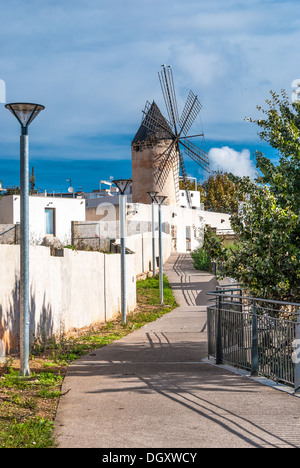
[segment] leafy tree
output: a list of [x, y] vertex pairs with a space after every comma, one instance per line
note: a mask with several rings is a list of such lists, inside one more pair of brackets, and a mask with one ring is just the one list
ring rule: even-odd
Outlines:
[[[201, 194], [201, 201], [205, 206], [205, 210], [223, 213], [232, 213], [237, 212], [239, 202], [237, 198], [237, 189], [238, 177], [236, 180], [232, 174], [216, 171], [203, 183], [198, 183], [197, 189]], [[195, 190], [195, 185], [193, 181], [187, 180], [187, 186], [188, 190]], [[184, 189], [184, 185], [182, 181], [180, 181], [180, 189]]]
[[231, 217], [232, 226], [238, 236], [238, 241], [234, 251], [227, 251], [227, 255], [223, 255], [223, 275], [235, 277], [253, 295], [278, 300], [297, 301], [300, 297], [300, 290], [299, 247], [293, 241], [293, 233], [297, 225], [298, 217], [289, 207], [284, 208], [280, 206], [276, 198], [267, 186], [252, 184], [248, 182], [244, 187], [247, 191], [249, 198], [248, 202], [244, 204], [240, 214]]
[[268, 110], [263, 110], [260, 106], [256, 107], [263, 113], [264, 119], [247, 119], [256, 124], [263, 129], [259, 133], [260, 138], [270, 144], [274, 149], [278, 150], [279, 161], [277, 165], [273, 163], [260, 152], [256, 152], [257, 166], [262, 173], [261, 181], [269, 186], [281, 207], [290, 207], [298, 216], [298, 222], [295, 230], [292, 236], [295, 243], [300, 242], [300, 133], [300, 101], [290, 102], [285, 91], [281, 90], [281, 95], [271, 91], [271, 99], [267, 100]]
[[[198, 190], [199, 184], [198, 187], [195, 187], [195, 182], [193, 180], [187, 179], [186, 181], [186, 185], [187, 189], [191, 191]], [[179, 185], [180, 189], [183, 190], [185, 189], [185, 185], [183, 181], [184, 180], [180, 180]]]
[[202, 185], [202, 189], [204, 190], [205, 194], [205, 208], [207, 211], [211, 211], [223, 213], [232, 213], [237, 212], [239, 203], [237, 195], [237, 185], [233, 178], [230, 174], [217, 171], [212, 174]]
[[21, 194], [20, 193], [20, 188], [18, 186], [7, 188], [5, 192], [1, 192], [0, 197], [11, 195]]

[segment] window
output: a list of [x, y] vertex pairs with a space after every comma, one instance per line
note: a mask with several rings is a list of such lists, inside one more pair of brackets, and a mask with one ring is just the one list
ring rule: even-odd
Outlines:
[[45, 233], [49, 235], [55, 235], [55, 209], [51, 208], [45, 208]]

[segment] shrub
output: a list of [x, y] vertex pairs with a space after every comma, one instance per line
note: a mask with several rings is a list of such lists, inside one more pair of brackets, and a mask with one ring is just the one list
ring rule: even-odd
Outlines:
[[194, 267], [199, 270], [207, 271], [211, 271], [211, 259], [208, 253], [205, 248], [201, 247], [192, 252], [191, 256], [192, 256], [194, 264]]

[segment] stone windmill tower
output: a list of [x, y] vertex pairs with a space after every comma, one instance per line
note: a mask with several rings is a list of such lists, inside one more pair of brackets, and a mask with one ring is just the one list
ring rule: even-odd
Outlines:
[[202, 135], [187, 136], [189, 131], [201, 109], [201, 105], [197, 97], [190, 91], [180, 119], [179, 119], [173, 78], [172, 69], [163, 65], [159, 77], [164, 98], [169, 118], [168, 122], [154, 101], [151, 105], [148, 101], [143, 112], [144, 116], [141, 125], [132, 142], [132, 201], [147, 204], [152, 202], [147, 192], [154, 191], [161, 192], [168, 197], [167, 204], [172, 205], [179, 205], [179, 181], [180, 173], [185, 188], [189, 206], [191, 206], [190, 194], [187, 188], [187, 176], [182, 151], [209, 173], [209, 160], [206, 153], [188, 139]]
[[[154, 176], [158, 166], [162, 160], [162, 155], [167, 152], [171, 142], [170, 133], [171, 129], [154, 101], [150, 107], [151, 114], [155, 117], [156, 121], [160, 122], [168, 131], [161, 128], [156, 128], [152, 130], [142, 123], [132, 142], [132, 177], [133, 181], [132, 188], [132, 198], [133, 202], [146, 203], [152, 203], [147, 192], [154, 191], [161, 192], [161, 187]], [[172, 205], [176, 205], [179, 191], [179, 169], [178, 158], [174, 157], [172, 161], [172, 165], [164, 183], [164, 194], [168, 196], [167, 203]]]

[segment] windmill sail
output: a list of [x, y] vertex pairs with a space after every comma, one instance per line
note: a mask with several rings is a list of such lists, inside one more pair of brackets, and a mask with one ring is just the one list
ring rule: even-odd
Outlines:
[[182, 114], [180, 120], [179, 125], [181, 129], [181, 133], [182, 133], [186, 136], [191, 127], [196, 119], [202, 107], [200, 103], [197, 98], [192, 91], [190, 91], [187, 98]]
[[179, 118], [178, 117], [178, 113], [176, 97], [173, 77], [172, 70], [169, 66], [167, 69], [164, 65], [163, 70], [158, 73], [165, 102], [170, 121], [176, 131]]
[[155, 103], [151, 104], [147, 102], [143, 113], [144, 115], [142, 123], [149, 131], [154, 133], [160, 137], [171, 141], [167, 149], [157, 157], [156, 168], [154, 175], [156, 182], [162, 190], [169, 173], [173, 168], [173, 172], [175, 185], [179, 187], [179, 173], [175, 169], [180, 166], [183, 182], [188, 202], [188, 206], [191, 206], [191, 199], [187, 183], [187, 175], [181, 147], [184, 153], [200, 166], [200, 167], [209, 173], [209, 161], [208, 154], [189, 139], [199, 135], [188, 136], [189, 132], [197, 117], [202, 107], [197, 97], [191, 90], [189, 93], [179, 120], [178, 110], [172, 68], [169, 66], [162, 65], [162, 70], [158, 73], [162, 91], [169, 119], [169, 122], [163, 117]]

